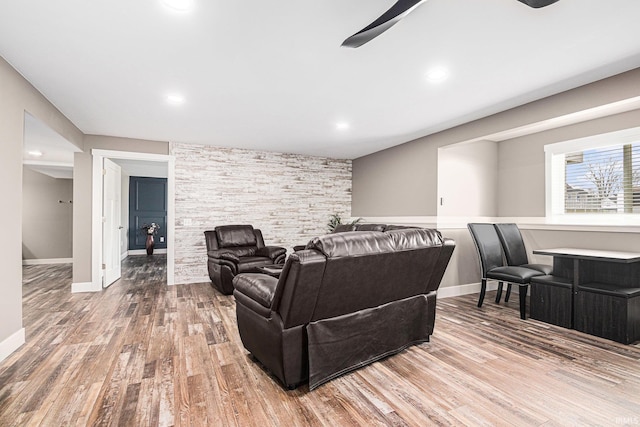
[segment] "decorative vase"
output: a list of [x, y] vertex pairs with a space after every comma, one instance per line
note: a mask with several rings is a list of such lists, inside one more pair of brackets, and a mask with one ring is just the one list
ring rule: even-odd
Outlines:
[[154, 250], [154, 244], [155, 246], [153, 235], [148, 233], [145, 246], [147, 254], [148, 255], [152, 255]]

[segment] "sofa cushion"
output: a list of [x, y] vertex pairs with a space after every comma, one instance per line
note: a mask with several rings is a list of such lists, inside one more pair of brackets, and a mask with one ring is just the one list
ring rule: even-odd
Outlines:
[[252, 225], [230, 225], [228, 226], [220, 226], [215, 228], [215, 230], [218, 240], [219, 247], [223, 248], [228, 247], [257, 246], [257, 240]]

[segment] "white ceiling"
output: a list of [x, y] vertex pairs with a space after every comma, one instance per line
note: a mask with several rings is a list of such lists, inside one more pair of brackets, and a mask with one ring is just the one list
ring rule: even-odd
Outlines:
[[[242, 1], [196, 0], [191, 12], [173, 13], [158, 0], [114, 0], [101, 2], [81, 0], [22, 0], [3, 3], [0, 15], [0, 55], [5, 58], [85, 133], [257, 149], [346, 158], [354, 158], [640, 66], [640, 0], [563, 0], [542, 9], [532, 9], [515, 0], [429, 0], [375, 40], [357, 49], [340, 48], [341, 41], [367, 25], [393, 4], [393, 0], [321, 0]], [[450, 72], [449, 79], [437, 86], [426, 81], [425, 75], [432, 66], [446, 66]], [[170, 93], [181, 93], [186, 99], [182, 106], [167, 105], [164, 98]], [[349, 122], [349, 129], [336, 130], [336, 122]]]

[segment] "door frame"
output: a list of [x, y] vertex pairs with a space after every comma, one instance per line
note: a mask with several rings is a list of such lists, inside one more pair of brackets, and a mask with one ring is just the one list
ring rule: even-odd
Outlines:
[[[103, 175], [103, 202], [102, 207], [103, 227], [102, 238], [103, 270], [104, 278], [102, 284], [102, 288], [106, 288], [121, 278], [121, 246], [122, 224], [121, 220], [122, 216], [122, 167], [109, 158], [103, 158], [103, 170], [105, 171]], [[113, 212], [108, 205], [109, 199], [109, 195], [113, 192], [117, 203], [117, 211]], [[109, 169], [113, 170], [115, 180], [107, 179], [110, 174]], [[113, 238], [115, 233], [116, 237], [114, 242]], [[119, 226], [116, 230], [116, 224]], [[114, 246], [116, 250], [114, 255]]]
[[103, 202], [102, 167], [104, 158], [117, 159], [140, 160], [167, 163], [167, 285], [175, 285], [175, 163], [175, 157], [168, 155], [95, 149], [91, 149], [93, 159], [92, 170], [92, 271], [92, 288], [97, 291], [102, 290], [102, 279], [103, 273], [101, 268], [102, 252], [102, 206]]

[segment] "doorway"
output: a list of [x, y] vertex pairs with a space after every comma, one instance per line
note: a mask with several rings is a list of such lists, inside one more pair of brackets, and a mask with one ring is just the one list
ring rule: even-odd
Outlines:
[[[134, 174], [143, 176], [149, 175], [141, 170], [162, 168], [166, 171], [167, 189], [167, 219], [166, 234], [167, 256], [167, 285], [174, 285], [174, 220], [175, 216], [174, 193], [174, 160], [172, 156], [165, 155], [92, 149], [91, 153], [93, 158], [92, 209], [92, 290], [98, 291], [107, 286], [103, 266], [106, 252], [105, 241], [103, 234], [104, 191], [103, 182], [103, 171], [105, 159], [118, 163], [125, 171], [130, 167], [141, 168]], [[126, 235], [127, 227], [123, 226], [128, 220], [121, 219], [121, 234]], [[118, 242], [126, 241], [126, 237]], [[124, 179], [128, 181], [128, 176]]]
[[129, 195], [128, 200], [123, 200], [123, 203], [128, 203], [128, 221], [129, 227], [127, 248], [129, 253], [146, 253], [148, 233], [146, 227], [156, 223], [157, 227], [153, 234], [154, 240], [154, 251], [166, 254], [167, 194], [167, 179], [160, 177], [146, 177], [130, 175], [129, 180]]

